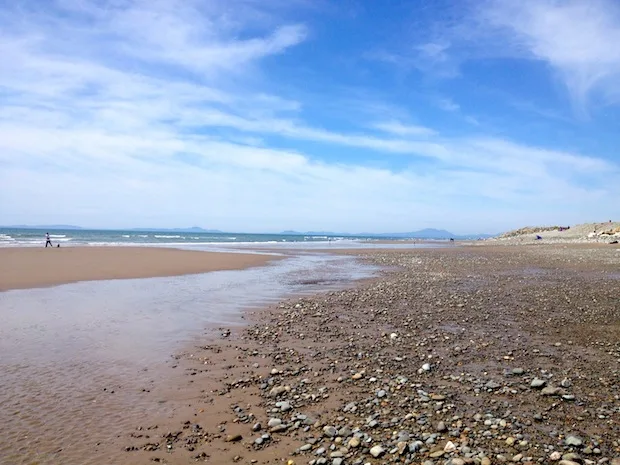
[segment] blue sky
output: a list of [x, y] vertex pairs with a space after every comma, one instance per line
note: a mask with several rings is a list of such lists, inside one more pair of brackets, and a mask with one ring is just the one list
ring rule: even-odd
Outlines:
[[620, 46], [620, 3], [613, 1], [455, 1], [197, 0], [0, 0], [0, 224], [66, 223], [94, 227], [171, 227], [196, 225], [234, 231], [314, 230], [392, 232], [437, 227], [460, 233], [493, 232], [533, 224], [572, 224], [620, 217]]

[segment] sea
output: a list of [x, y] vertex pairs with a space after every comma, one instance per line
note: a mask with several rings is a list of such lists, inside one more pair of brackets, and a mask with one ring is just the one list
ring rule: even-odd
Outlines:
[[23, 246], [43, 246], [45, 242], [45, 233], [49, 232], [53, 245], [68, 246], [165, 246], [187, 248], [205, 248], [200, 246], [252, 245], [254, 246], [279, 244], [293, 246], [303, 246], [303, 244], [318, 246], [335, 243], [344, 246], [376, 241], [378, 237], [362, 236], [338, 236], [324, 235], [278, 234], [226, 233], [199, 232], [116, 230], [62, 229], [47, 230], [41, 229], [9, 228], [0, 228], [0, 247]]

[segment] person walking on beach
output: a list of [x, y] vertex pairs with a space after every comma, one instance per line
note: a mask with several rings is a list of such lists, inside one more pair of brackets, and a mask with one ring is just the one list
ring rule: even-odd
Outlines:
[[47, 232], [46, 235], [46, 242], [45, 246], [47, 249], [48, 245], [53, 248], [52, 241], [51, 243], [49, 232]]

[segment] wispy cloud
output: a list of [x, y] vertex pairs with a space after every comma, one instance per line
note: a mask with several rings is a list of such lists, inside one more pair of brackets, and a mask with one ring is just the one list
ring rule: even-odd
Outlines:
[[421, 41], [415, 48], [426, 70], [457, 69], [462, 62], [483, 58], [508, 57], [539, 61], [549, 66], [565, 85], [575, 103], [583, 111], [594, 96], [604, 104], [620, 102], [620, 50], [611, 44], [620, 42], [620, 5], [612, 0], [569, 0], [561, 2], [554, 0], [526, 0], [517, 2], [502, 0], [486, 0], [469, 4], [464, 3], [453, 6], [460, 11], [461, 18], [458, 22], [440, 23], [438, 27], [432, 29], [432, 40]]
[[[58, 0], [41, 9], [39, 2], [25, 2], [5, 7], [0, 14], [0, 51], [4, 64], [0, 69], [0, 91], [3, 101], [0, 123], [0, 198], [0, 217], [7, 223], [73, 222], [96, 226], [175, 225], [198, 224], [226, 229], [274, 230], [292, 227], [301, 229], [400, 230], [433, 225], [461, 230], [478, 221], [490, 230], [516, 225], [533, 212], [552, 212], [569, 197], [573, 202], [574, 216], [597, 200], [618, 194], [618, 166], [594, 157], [533, 147], [512, 141], [478, 135], [456, 138], [444, 136], [442, 129], [407, 123], [418, 120], [393, 104], [363, 98], [359, 106], [347, 105], [347, 130], [331, 122], [322, 124], [305, 111], [307, 104], [303, 92], [283, 92], [273, 83], [268, 61], [295, 51], [297, 45], [311, 39], [311, 27], [270, 6], [258, 2], [140, 1], [111, 2], [105, 7], [93, 0]], [[577, 175], [587, 175], [606, 188], [593, 189], [583, 185]], [[368, 165], [359, 154], [399, 162]], [[459, 108], [449, 99], [437, 103], [449, 112]], [[451, 49], [434, 50], [436, 58]], [[517, 219], [505, 207], [521, 212]]]

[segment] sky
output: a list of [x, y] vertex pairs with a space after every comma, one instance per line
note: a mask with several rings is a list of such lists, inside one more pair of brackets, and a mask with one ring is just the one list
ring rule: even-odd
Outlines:
[[0, 0], [0, 224], [73, 224], [88, 227], [200, 227], [242, 232], [275, 232], [287, 229], [350, 232], [404, 232], [430, 227], [447, 229], [457, 234], [494, 233], [529, 225], [619, 220], [620, 205], [620, 3], [613, 0], [462, 0], [357, 0]]

